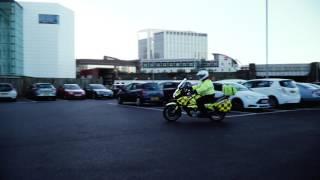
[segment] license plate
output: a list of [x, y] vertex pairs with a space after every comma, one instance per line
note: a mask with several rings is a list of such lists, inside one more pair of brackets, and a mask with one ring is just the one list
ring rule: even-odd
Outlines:
[[292, 93], [296, 93], [296, 91], [289, 91]]
[[75, 96], [81, 96], [81, 94], [75, 94]]
[[154, 101], [158, 101], [159, 99], [159, 97], [151, 97], [151, 100]]

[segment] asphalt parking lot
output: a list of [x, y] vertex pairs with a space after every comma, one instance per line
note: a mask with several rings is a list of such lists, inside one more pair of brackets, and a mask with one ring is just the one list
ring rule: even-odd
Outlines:
[[162, 116], [161, 107], [151, 106], [138, 107], [133, 105], [118, 105], [115, 100], [75, 100], [39, 101], [22, 100], [15, 103], [0, 103], [0, 179], [8, 180], [15, 179], [19, 180], [26, 179], [46, 180], [57, 179], [106, 179], [110, 180], [163, 179], [238, 179], [320, 179], [320, 142], [320, 108], [306, 108], [273, 110], [261, 112], [230, 112], [223, 123], [213, 123], [206, 119], [191, 118], [185, 115], [175, 123], [167, 123]]

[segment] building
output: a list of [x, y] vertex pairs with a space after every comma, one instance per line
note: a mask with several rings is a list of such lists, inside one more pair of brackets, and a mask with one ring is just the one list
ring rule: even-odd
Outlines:
[[76, 68], [77, 76], [79, 77], [81, 73], [81, 71], [86, 71], [92, 69], [108, 69], [117, 72], [135, 73], [139, 71], [140, 71], [140, 61], [138, 60], [120, 60], [120, 59], [108, 56], [104, 56], [103, 59], [77, 59], [76, 62]]
[[235, 72], [239, 70], [240, 69], [239, 62], [237, 60], [230, 57], [226, 55], [217, 53], [214, 53], [212, 54], [214, 58], [213, 61], [216, 61], [217, 67], [215, 67], [213, 71], [218, 72]]
[[23, 66], [23, 25], [22, 21], [23, 13], [23, 9], [21, 5], [16, 2], [7, 0], [8, 1], [1, 1], [0, 4], [0, 75], [5, 76], [20, 76], [24, 74], [23, 71], [24, 67]]
[[239, 70], [239, 66], [238, 62], [234, 59], [228, 56], [221, 54], [213, 53], [214, 59], [212, 60], [207, 60], [201, 59], [203, 60], [195, 59], [155, 59], [145, 60], [141, 61], [141, 71], [147, 73], [166, 73], [187, 72], [197, 71], [201, 69], [205, 69], [211, 72], [235, 72]]
[[190, 31], [182, 31], [160, 30], [149, 29], [147, 30], [143, 30], [138, 32], [139, 38], [138, 42], [139, 50], [139, 59], [143, 60], [160, 59], [199, 59], [197, 60], [203, 59], [207, 60], [207, 50], [208, 46], [207, 39], [207, 34], [203, 33], [199, 33]]
[[139, 37], [138, 41], [139, 51], [139, 58], [141, 61], [141, 71], [146, 73], [187, 72], [197, 71], [200, 69], [206, 69], [213, 72], [234, 72], [238, 70], [239, 66], [236, 60], [225, 55], [217, 53], [213, 54], [214, 58], [213, 60], [207, 60], [207, 51], [208, 45], [207, 38], [207, 34], [190, 31], [175, 31], [167, 30], [147, 29], [138, 32]]
[[24, 49], [24, 75], [32, 77], [57, 78], [76, 78], [74, 47], [74, 13], [69, 9], [55, 3], [19, 2], [23, 8], [23, 33], [24, 41], [23, 45]]

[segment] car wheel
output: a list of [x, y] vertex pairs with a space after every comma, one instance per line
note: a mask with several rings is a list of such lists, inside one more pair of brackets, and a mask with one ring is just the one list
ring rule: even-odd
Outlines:
[[118, 104], [123, 104], [123, 101], [121, 97], [119, 95], [118, 100]]
[[279, 105], [277, 98], [273, 96], [269, 97], [269, 103], [272, 108], [277, 108]]
[[232, 102], [232, 106], [233, 110], [242, 111], [244, 110], [244, 106], [242, 100], [240, 99], [233, 99]]
[[143, 103], [141, 98], [139, 97], [137, 97], [135, 103], [137, 106], [141, 106]]

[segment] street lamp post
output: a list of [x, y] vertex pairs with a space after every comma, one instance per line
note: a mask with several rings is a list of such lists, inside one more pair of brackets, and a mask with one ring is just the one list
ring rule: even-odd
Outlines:
[[269, 76], [269, 72], [268, 57], [268, 52], [269, 54], [268, 50], [269, 52], [268, 45], [268, 0], [266, 0], [266, 69], [265, 67], [266, 73], [266, 78], [270, 77]]

